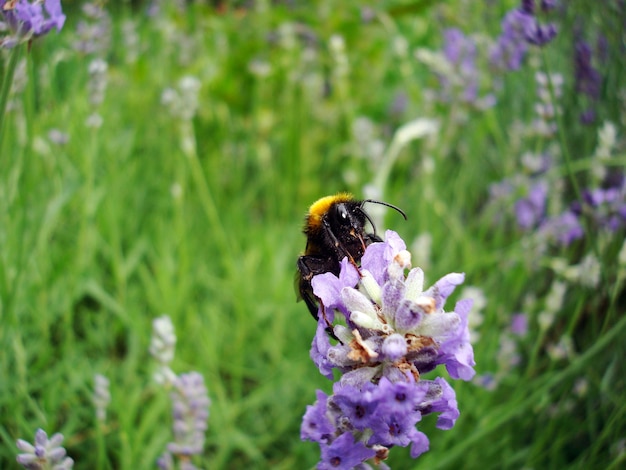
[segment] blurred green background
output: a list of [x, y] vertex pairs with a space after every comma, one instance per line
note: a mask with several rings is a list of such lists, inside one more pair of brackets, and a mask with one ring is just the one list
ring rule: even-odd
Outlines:
[[[558, 212], [577, 199], [576, 186], [587, 187], [599, 165], [620, 173], [625, 166], [624, 2], [570, 2], [541, 17], [541, 22], [558, 22], [559, 35], [543, 48], [530, 47], [521, 69], [507, 73], [490, 69], [488, 52], [501, 31], [501, 20], [518, 2], [417, 1], [327, 2], [62, 2], [68, 18], [64, 28], [23, 48], [9, 103], [0, 153], [0, 468], [17, 468], [15, 438], [31, 439], [37, 428], [65, 434], [65, 446], [79, 469], [151, 469], [171, 438], [170, 395], [151, 380], [156, 365], [148, 352], [153, 318], [169, 314], [179, 337], [172, 369], [178, 373], [194, 370], [203, 374], [212, 402], [205, 451], [194, 463], [208, 469], [270, 468], [275, 469], [313, 468], [320, 457], [316, 443], [300, 442], [299, 427], [306, 405], [315, 402], [315, 389], [332, 390], [307, 356], [316, 327], [303, 303], [296, 303], [293, 284], [296, 260], [306, 244], [300, 229], [308, 206], [319, 197], [346, 189], [359, 198], [373, 196], [403, 208], [409, 221], [388, 210], [377, 231], [392, 227], [403, 237], [431, 284], [448, 272], [466, 272], [466, 285], [479, 289], [454, 294], [479, 298], [472, 321], [477, 377], [472, 383], [454, 383], [461, 415], [452, 431], [436, 430], [434, 415], [420, 424], [431, 440], [430, 451], [414, 461], [406, 449], [391, 449], [390, 468], [621, 468], [626, 458], [625, 353], [624, 228], [604, 231], [588, 223], [585, 237], [566, 247], [542, 241], [516, 224], [514, 204], [531, 176], [524, 155], [552, 155], [548, 211]], [[477, 46], [475, 82], [483, 103], [461, 99], [465, 76], [441, 55], [445, 29], [458, 28]], [[607, 43], [606, 58], [593, 58], [603, 79], [600, 95], [592, 100], [576, 88], [575, 35]], [[562, 91], [546, 98], [556, 107], [558, 131], [545, 136], [531, 130], [537, 115], [537, 71], [562, 75]], [[92, 401], [94, 373], [109, 377], [112, 397], [105, 426], [98, 426]], [[524, 181], [503, 205], [493, 204], [489, 187], [497, 182]], [[617, 133], [607, 161], [598, 161], [599, 132], [609, 123]], [[529, 327], [525, 335], [514, 335], [509, 327], [514, 313], [525, 313]], [[578, 116], [592, 105], [595, 120], [584, 125]], [[412, 134], [420, 124], [435, 127], [425, 137]], [[0, 76], [4, 76], [10, 50], [2, 50]], [[580, 266], [589, 254], [596, 264]]]

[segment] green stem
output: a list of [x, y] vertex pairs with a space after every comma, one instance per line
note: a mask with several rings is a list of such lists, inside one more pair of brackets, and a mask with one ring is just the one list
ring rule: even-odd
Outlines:
[[12, 83], [13, 83], [13, 79], [19, 60], [21, 49], [21, 45], [17, 45], [9, 52], [9, 60], [6, 69], [5, 75], [0, 93], [0, 150], [2, 147], [5, 114]]
[[558, 106], [558, 104], [550, 70], [547, 59], [543, 50], [542, 51], [541, 55], [544, 71], [545, 69], [548, 83], [548, 90], [551, 102], [555, 110], [555, 119], [557, 122], [557, 129], [561, 151], [564, 158], [566, 171], [578, 200], [582, 202], [582, 193], [576, 177], [572, 168], [572, 159], [565, 134], [563, 120], [560, 113], [556, 111]]
[[[196, 151], [196, 144], [195, 133], [191, 121], [181, 123], [181, 147], [191, 170], [191, 176], [198, 191], [202, 206], [209, 222], [214, 231], [216, 242], [219, 246], [221, 251], [228, 253], [234, 253], [238, 252], [231, 237], [228, 236], [224, 227], [215, 202], [212, 191], [207, 180], [202, 166], [198, 158]], [[228, 261], [227, 264], [226, 268], [230, 268]]]

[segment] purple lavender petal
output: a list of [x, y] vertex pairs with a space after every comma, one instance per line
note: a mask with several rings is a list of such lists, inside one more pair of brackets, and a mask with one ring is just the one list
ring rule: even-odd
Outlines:
[[457, 330], [451, 338], [442, 343], [440, 347], [437, 363], [445, 365], [448, 372], [452, 378], [468, 381], [475, 375], [475, 371], [472, 367], [475, 365], [473, 349], [469, 341], [470, 339], [468, 324], [468, 317], [473, 301], [470, 299], [463, 299], [456, 303], [454, 311], [460, 316], [461, 320]]
[[429, 441], [427, 436], [423, 433], [417, 430], [412, 437], [412, 443], [411, 447], [410, 452], [411, 457], [415, 459], [421, 455], [429, 450]]
[[326, 331], [327, 326], [324, 320], [321, 317], [318, 323], [316, 333], [313, 339], [310, 351], [310, 356], [313, 362], [318, 368], [321, 374], [331, 380], [334, 376], [332, 371], [333, 365], [328, 358], [328, 352], [331, 346], [329, 337]]
[[327, 443], [330, 439], [334, 431], [334, 427], [329, 420], [326, 412], [327, 408], [327, 402], [328, 396], [320, 390], [316, 390], [317, 399], [314, 405], [308, 405], [302, 422], [300, 434], [302, 440], [309, 440], [322, 443]]
[[464, 282], [465, 274], [463, 273], [450, 273], [438, 280], [435, 285], [426, 291], [427, 294], [432, 294], [435, 299], [435, 308], [440, 310], [448, 297], [452, 294], [456, 287]]
[[337, 438], [329, 445], [321, 445], [321, 460], [318, 466], [318, 470], [350, 470], [354, 467], [375, 456], [377, 452], [367, 447], [360, 441], [355, 442], [352, 433], [344, 433]]

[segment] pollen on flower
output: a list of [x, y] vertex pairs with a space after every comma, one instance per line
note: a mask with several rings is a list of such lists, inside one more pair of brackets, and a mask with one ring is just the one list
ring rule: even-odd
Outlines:
[[354, 339], [350, 342], [350, 346], [351, 350], [348, 354], [348, 358], [363, 363], [369, 363], [373, 359], [378, 358], [378, 353], [371, 348], [366, 343], [362, 338], [358, 330], [353, 330]]
[[436, 302], [433, 297], [429, 297], [421, 296], [415, 302], [426, 314], [430, 314], [436, 311]]
[[406, 361], [405, 359], [394, 364], [401, 372], [408, 376], [411, 375], [416, 382], [420, 380], [420, 374], [416, 367], [412, 364]]
[[398, 264], [401, 267], [405, 269], [410, 269], [411, 267], [411, 256], [410, 252], [406, 250], [402, 250], [396, 254], [394, 258], [394, 262]]
[[409, 352], [413, 351], [419, 351], [427, 347], [432, 347], [436, 346], [435, 342], [432, 338], [425, 336], [418, 336], [411, 334], [407, 334], [406, 337], [407, 345]]

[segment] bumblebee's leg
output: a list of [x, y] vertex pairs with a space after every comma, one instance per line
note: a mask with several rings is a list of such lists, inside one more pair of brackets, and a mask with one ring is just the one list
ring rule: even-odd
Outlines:
[[314, 296], [313, 292], [305, 292], [302, 297], [306, 304], [309, 311], [313, 317], [317, 321], [318, 319], [318, 300], [321, 305], [321, 300]]
[[[352, 255], [344, 246], [335, 235], [329, 221], [325, 217], [321, 220], [325, 228], [324, 232], [328, 243], [334, 247], [337, 257], [340, 260], [347, 256], [351, 264], [358, 270], [358, 265], [354, 259]], [[337, 271], [336, 275], [340, 274]]]
[[332, 324], [328, 321], [326, 314], [326, 310], [324, 304], [323, 304], [320, 299], [320, 306], [323, 318], [327, 325], [325, 329], [326, 333], [332, 338], [338, 341], [342, 344], [343, 344], [339, 339], [334, 333], [334, 328]]
[[317, 274], [322, 273], [327, 271], [328, 264], [328, 260], [311, 256], [303, 255], [298, 258], [297, 267], [300, 274], [299, 287], [299, 292], [302, 298], [305, 302], [313, 318], [318, 322], [318, 313], [320, 310], [323, 318], [327, 325], [326, 331], [333, 339], [338, 339], [333, 332], [333, 326], [328, 320], [326, 314], [325, 307], [320, 299], [314, 295], [311, 284], [312, 277]]
[[317, 321], [318, 317], [318, 304], [319, 300], [313, 293], [311, 282], [313, 276], [326, 271], [325, 266], [325, 260], [311, 256], [304, 255], [299, 257], [297, 263], [297, 269], [300, 274], [298, 287], [300, 296], [305, 302], [313, 318]]

